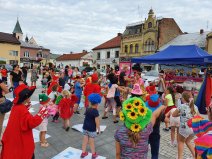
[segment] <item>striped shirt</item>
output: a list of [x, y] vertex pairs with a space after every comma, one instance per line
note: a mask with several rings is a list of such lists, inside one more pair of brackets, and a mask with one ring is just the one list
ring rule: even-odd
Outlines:
[[127, 129], [125, 125], [122, 126], [116, 131], [115, 136], [114, 135], [116, 141], [120, 143], [121, 151], [121, 159], [147, 159], [148, 149], [148, 144], [149, 136], [153, 130], [153, 127], [151, 123], [147, 125], [145, 129], [140, 132], [140, 139], [136, 146], [134, 147], [130, 140], [128, 136], [128, 127]]

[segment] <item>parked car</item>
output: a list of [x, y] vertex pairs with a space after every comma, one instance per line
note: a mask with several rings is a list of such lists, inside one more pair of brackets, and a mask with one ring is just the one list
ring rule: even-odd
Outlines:
[[141, 78], [142, 77], [144, 81], [153, 82], [154, 81], [158, 81], [159, 79], [159, 75], [158, 77], [159, 73], [157, 70], [151, 70], [145, 73], [146, 74], [141, 74]]

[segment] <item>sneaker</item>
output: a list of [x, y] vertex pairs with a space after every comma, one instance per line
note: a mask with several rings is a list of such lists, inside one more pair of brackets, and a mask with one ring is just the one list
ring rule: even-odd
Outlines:
[[92, 159], [96, 159], [98, 156], [99, 155], [95, 152], [96, 153], [92, 154]]
[[103, 116], [102, 119], [107, 119], [108, 117], [107, 116]]
[[79, 113], [81, 112], [78, 111], [74, 112], [74, 114], [81, 114]]
[[83, 152], [85, 153], [82, 152], [80, 157], [83, 158], [87, 156], [88, 154], [88, 152]]
[[176, 147], [175, 143], [170, 141], [170, 146], [172, 147]]
[[70, 127], [68, 127], [64, 130], [66, 131], [69, 131]]
[[117, 120], [115, 121], [112, 122], [114, 123], [118, 123], [120, 121]]
[[163, 128], [163, 130], [168, 132], [169, 130], [169, 128]]
[[44, 143], [40, 143], [40, 146], [44, 148], [47, 148], [49, 145], [50, 144], [46, 142]]

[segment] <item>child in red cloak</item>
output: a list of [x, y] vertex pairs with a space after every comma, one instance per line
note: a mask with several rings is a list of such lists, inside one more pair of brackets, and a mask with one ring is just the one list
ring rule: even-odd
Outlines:
[[67, 131], [69, 131], [70, 127], [70, 119], [72, 116], [74, 112], [74, 105], [77, 101], [78, 100], [77, 96], [73, 94], [71, 95], [69, 91], [68, 90], [64, 90], [62, 93], [62, 94], [63, 97], [59, 103], [59, 107], [58, 105], [59, 110], [60, 114], [59, 112], [61, 118], [62, 118], [64, 122], [63, 124], [63, 128]]
[[88, 83], [87, 82], [84, 89], [85, 103], [85, 108], [88, 108], [89, 104], [88, 97], [90, 94], [95, 93], [101, 94], [101, 88], [99, 84], [98, 83], [98, 74], [96, 73], [92, 74], [91, 77], [92, 81], [90, 82], [86, 80]]
[[12, 108], [8, 123], [8, 124], [2, 138], [2, 146], [1, 159], [33, 159], [34, 157], [34, 151], [35, 147], [33, 138], [32, 129], [38, 126], [46, 116], [48, 112], [45, 108], [41, 109], [34, 117], [28, 110], [30, 101], [30, 98], [33, 93], [35, 89], [35, 86], [29, 87], [24, 84], [20, 84], [14, 91], [15, 94], [14, 105]]

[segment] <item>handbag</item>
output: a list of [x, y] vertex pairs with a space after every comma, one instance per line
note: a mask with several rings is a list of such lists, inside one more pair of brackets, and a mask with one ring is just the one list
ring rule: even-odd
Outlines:
[[0, 104], [0, 111], [2, 114], [6, 113], [10, 111], [13, 105], [13, 103], [9, 100], [5, 98], [4, 97], [4, 101], [2, 100], [1, 99], [2, 102]]

